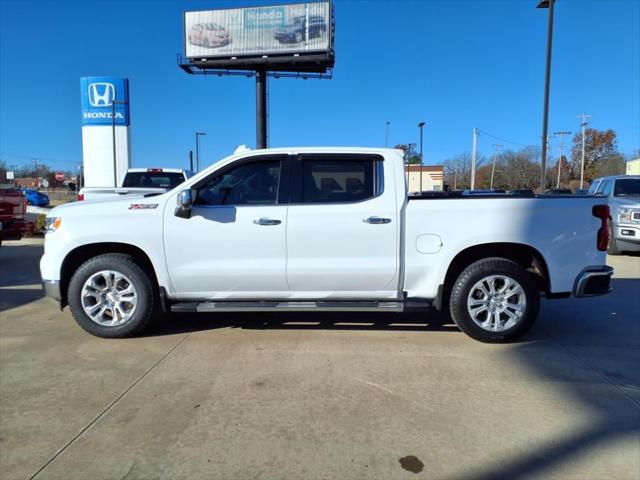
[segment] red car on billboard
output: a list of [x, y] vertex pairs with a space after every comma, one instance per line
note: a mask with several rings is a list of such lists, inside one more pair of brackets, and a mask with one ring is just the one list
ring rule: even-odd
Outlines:
[[198, 45], [207, 48], [226, 46], [232, 42], [232, 35], [222, 26], [215, 23], [197, 23], [192, 26], [188, 36], [189, 42], [193, 45]]

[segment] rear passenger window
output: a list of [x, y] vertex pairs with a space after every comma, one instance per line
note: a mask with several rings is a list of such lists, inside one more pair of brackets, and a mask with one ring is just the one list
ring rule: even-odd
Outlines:
[[376, 166], [378, 162], [371, 160], [310, 160], [303, 160], [302, 171], [302, 203], [340, 203], [362, 201], [376, 196], [375, 186]]

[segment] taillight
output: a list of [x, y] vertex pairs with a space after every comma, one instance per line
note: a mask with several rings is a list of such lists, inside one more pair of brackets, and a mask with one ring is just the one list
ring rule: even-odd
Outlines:
[[601, 220], [601, 225], [597, 233], [597, 249], [600, 251], [606, 251], [608, 247], [610, 239], [610, 232], [608, 226], [608, 221], [610, 217], [610, 211], [608, 205], [595, 205], [592, 209], [592, 214]]
[[159, 168], [149, 168], [148, 167], [147, 172], [152, 173], [162, 173], [163, 171], [163, 169]]
[[78, 194], [77, 197], [77, 201], [81, 201], [84, 200], [84, 194]]

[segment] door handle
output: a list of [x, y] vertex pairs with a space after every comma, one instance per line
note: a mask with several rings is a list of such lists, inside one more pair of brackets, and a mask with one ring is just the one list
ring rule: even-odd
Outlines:
[[377, 216], [371, 216], [362, 220], [364, 221], [364, 222], [372, 224], [387, 224], [391, 222], [391, 219]]
[[253, 223], [255, 224], [264, 226], [277, 225], [281, 224], [281, 220], [268, 218], [266, 217], [261, 217], [261, 218], [254, 220]]

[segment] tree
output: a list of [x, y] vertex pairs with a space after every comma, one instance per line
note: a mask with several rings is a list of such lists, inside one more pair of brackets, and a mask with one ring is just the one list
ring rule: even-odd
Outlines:
[[409, 143], [407, 144], [399, 144], [394, 147], [396, 149], [401, 149], [404, 153], [404, 164], [420, 164], [420, 156], [416, 149], [416, 143]]
[[[584, 173], [585, 179], [590, 180], [597, 177], [599, 168], [611, 169], [613, 164], [611, 158], [615, 156], [621, 157], [617, 150], [617, 134], [613, 129], [599, 130], [588, 127], [585, 131], [585, 150]], [[571, 153], [574, 179], [580, 177], [582, 153], [582, 131], [573, 136], [573, 141]], [[599, 167], [599, 163], [609, 158], [606, 166]]]
[[560, 168], [560, 187], [567, 186], [569, 182], [573, 172], [573, 168], [566, 156], [562, 155], [561, 159], [559, 159], [553, 164], [548, 176], [551, 175], [552, 184], [555, 188], [557, 184], [558, 168], [558, 164], [561, 160]]
[[595, 170], [595, 178], [599, 177], [613, 175], [618, 175], [625, 174], [626, 170], [626, 163], [622, 155], [618, 153], [613, 154], [608, 156], [601, 159], [597, 164]]
[[494, 181], [494, 188], [502, 188], [510, 190], [517, 189], [534, 189], [539, 185], [540, 179], [540, 165], [539, 161], [540, 151], [537, 147], [526, 147], [518, 151], [506, 151], [501, 156], [501, 167], [500, 171], [502, 175], [498, 177], [500, 180], [498, 184]]
[[461, 189], [470, 188], [471, 172], [471, 156], [469, 152], [465, 152], [448, 159], [443, 162], [444, 170], [444, 183], [448, 185], [450, 189]]

